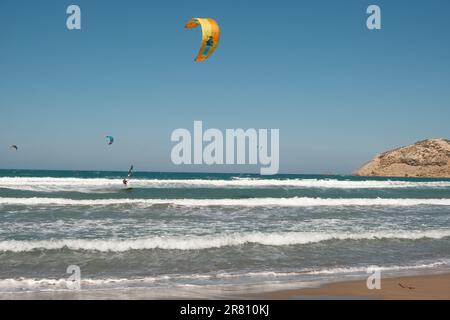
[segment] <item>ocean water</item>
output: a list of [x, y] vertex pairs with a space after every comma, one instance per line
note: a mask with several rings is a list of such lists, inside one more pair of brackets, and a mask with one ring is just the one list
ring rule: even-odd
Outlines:
[[69, 265], [77, 265], [81, 271], [81, 290], [138, 288], [163, 289], [165, 295], [176, 295], [180, 288], [260, 288], [281, 288], [291, 286], [306, 286], [319, 283], [367, 276], [367, 268], [374, 265], [382, 268], [382, 274], [392, 275], [448, 271], [450, 266], [450, 179], [392, 179], [311, 175], [282, 175], [263, 177], [257, 175], [154, 173], [136, 173], [131, 183], [132, 190], [124, 190], [121, 180], [126, 172], [99, 172], [0, 170], [0, 293], [31, 291], [70, 291], [71, 280], [66, 272]]

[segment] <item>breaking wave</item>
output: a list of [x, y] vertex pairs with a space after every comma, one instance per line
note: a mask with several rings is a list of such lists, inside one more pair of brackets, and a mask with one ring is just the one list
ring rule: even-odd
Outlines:
[[[135, 188], [274, 188], [278, 187], [291, 188], [319, 188], [352, 189], [382, 189], [405, 188], [446, 188], [450, 187], [450, 181], [424, 181], [376, 180], [360, 180], [314, 179], [270, 179], [248, 178], [235, 178], [230, 180], [186, 179], [135, 179], [131, 180], [131, 185]], [[97, 190], [111, 191], [122, 187], [121, 179], [93, 178], [77, 178], [23, 177], [2, 177], [0, 180], [0, 188], [30, 191], [52, 192], [57, 191], [67, 191], [90, 192]]]
[[43, 198], [39, 197], [27, 198], [6, 198], [0, 198], [0, 205], [14, 205], [37, 206], [43, 205], [66, 206], [103, 206], [126, 205], [134, 205], [140, 207], [150, 207], [156, 205], [167, 205], [193, 207], [206, 207], [210, 206], [233, 207], [303, 207], [326, 206], [417, 206], [421, 205], [450, 206], [450, 199], [425, 199], [381, 198], [315, 198], [303, 197], [281, 198], [259, 198], [237, 199], [91, 199], [93, 200], [85, 199], [79, 200], [75, 199], [57, 198]]
[[303, 232], [269, 233], [256, 232], [252, 233], [242, 233], [196, 236], [156, 237], [124, 240], [112, 239], [99, 240], [95, 239], [84, 239], [38, 240], [24, 241], [14, 240], [0, 241], [0, 252], [26, 252], [38, 250], [57, 250], [61, 249], [95, 251], [108, 252], [123, 252], [131, 250], [147, 250], [154, 249], [177, 250], [196, 250], [216, 248], [231, 246], [239, 246], [247, 244], [256, 244], [268, 246], [283, 246], [315, 243], [332, 240], [370, 240], [393, 239], [413, 240], [424, 239], [439, 239], [450, 237], [450, 230], [441, 230], [436, 230], [421, 231], [409, 230], [398, 230], [366, 232], [357, 233], [333, 232], [322, 233], [318, 232]]

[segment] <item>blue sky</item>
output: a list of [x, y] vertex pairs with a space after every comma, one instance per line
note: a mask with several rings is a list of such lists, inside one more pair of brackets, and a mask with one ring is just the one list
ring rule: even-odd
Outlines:
[[[15, 168], [125, 170], [131, 162], [138, 170], [159, 171], [257, 171], [257, 167], [193, 166], [174, 166], [170, 159], [171, 148], [170, 133], [177, 128], [192, 128], [194, 120], [202, 120], [205, 128], [280, 128], [280, 171], [287, 173], [349, 173], [381, 151], [427, 138], [450, 137], [450, 19], [450, 2], [445, 0], [389, 1], [337, 0], [279, 1], [250, 0], [204, 1], [160, 1], [46, 0], [40, 1], [0, 0], [0, 168]], [[200, 41], [200, 29], [184, 30], [184, 25], [191, 17], [212, 17], [218, 21], [222, 32], [219, 48], [206, 63], [194, 63]], [[366, 7], [376, 3], [382, 8], [382, 31], [369, 31], [366, 27]], [[80, 5], [82, 12], [82, 31], [69, 31], [66, 27], [66, 7], [71, 4]], [[116, 140], [113, 146], [107, 147], [104, 136], [111, 134]], [[20, 146], [19, 153], [8, 148], [12, 143]]]

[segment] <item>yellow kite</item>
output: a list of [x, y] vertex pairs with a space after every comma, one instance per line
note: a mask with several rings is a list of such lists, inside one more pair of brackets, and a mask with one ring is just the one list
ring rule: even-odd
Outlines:
[[195, 60], [199, 62], [204, 61], [214, 52], [218, 44], [220, 36], [220, 30], [218, 25], [216, 21], [210, 18], [193, 18], [186, 24], [185, 28], [194, 28], [200, 25], [202, 30], [202, 44], [199, 52]]

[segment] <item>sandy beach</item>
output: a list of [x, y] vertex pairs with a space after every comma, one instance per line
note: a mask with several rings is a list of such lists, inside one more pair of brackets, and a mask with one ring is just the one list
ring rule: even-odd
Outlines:
[[371, 290], [367, 289], [366, 280], [360, 280], [332, 283], [316, 288], [285, 290], [252, 295], [251, 298], [258, 299], [279, 299], [283, 300], [290, 299], [370, 299], [393, 300], [450, 300], [450, 274], [437, 274], [435, 275], [426, 275], [399, 277], [382, 279], [381, 285], [381, 289], [377, 290], [375, 289]]

